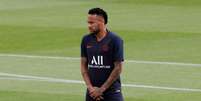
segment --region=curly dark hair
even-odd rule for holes
[[[107,24],[108,22],[108,16],[106,12],[107,11],[102,10],[104,9],[98,8],[93,8],[89,10],[88,13],[88,14],[102,16],[103,17],[105,22],[103,23]]]

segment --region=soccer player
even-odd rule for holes
[[[81,43],[81,73],[87,87],[86,97],[86,101],[123,101],[123,95],[122,97],[121,87],[120,74],[122,70],[122,64],[124,60],[123,53],[123,40],[118,36],[114,33],[108,30],[106,26],[108,19],[107,13],[104,10],[100,8],[93,8],[88,11],[88,29],[90,33],[84,36]]]

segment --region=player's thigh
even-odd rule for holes
[[[121,92],[117,92],[119,93],[114,93],[106,95],[104,99],[104,101],[124,101],[124,99]]]
[[[94,101],[96,100],[92,100],[94,99],[89,96],[86,96],[85,101]]]

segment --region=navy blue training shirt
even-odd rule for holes
[[[86,57],[87,59],[89,75],[89,77],[93,86],[101,87],[108,78],[114,68],[114,62],[117,61],[122,61],[124,60],[123,53],[123,40],[115,34],[109,31],[108,31],[106,35],[102,40],[98,42],[96,36],[93,34],[89,34],[84,36],[81,43],[81,57]],[[108,90],[111,89],[121,90],[121,84],[120,77],[117,77],[119,78],[115,81],[114,82]]]

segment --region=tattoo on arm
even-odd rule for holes
[[[112,72],[109,77],[106,81],[101,87],[103,91],[104,91],[109,88],[116,79],[120,76],[122,69],[122,64],[124,64],[120,61],[116,61],[114,64],[115,66]]]

